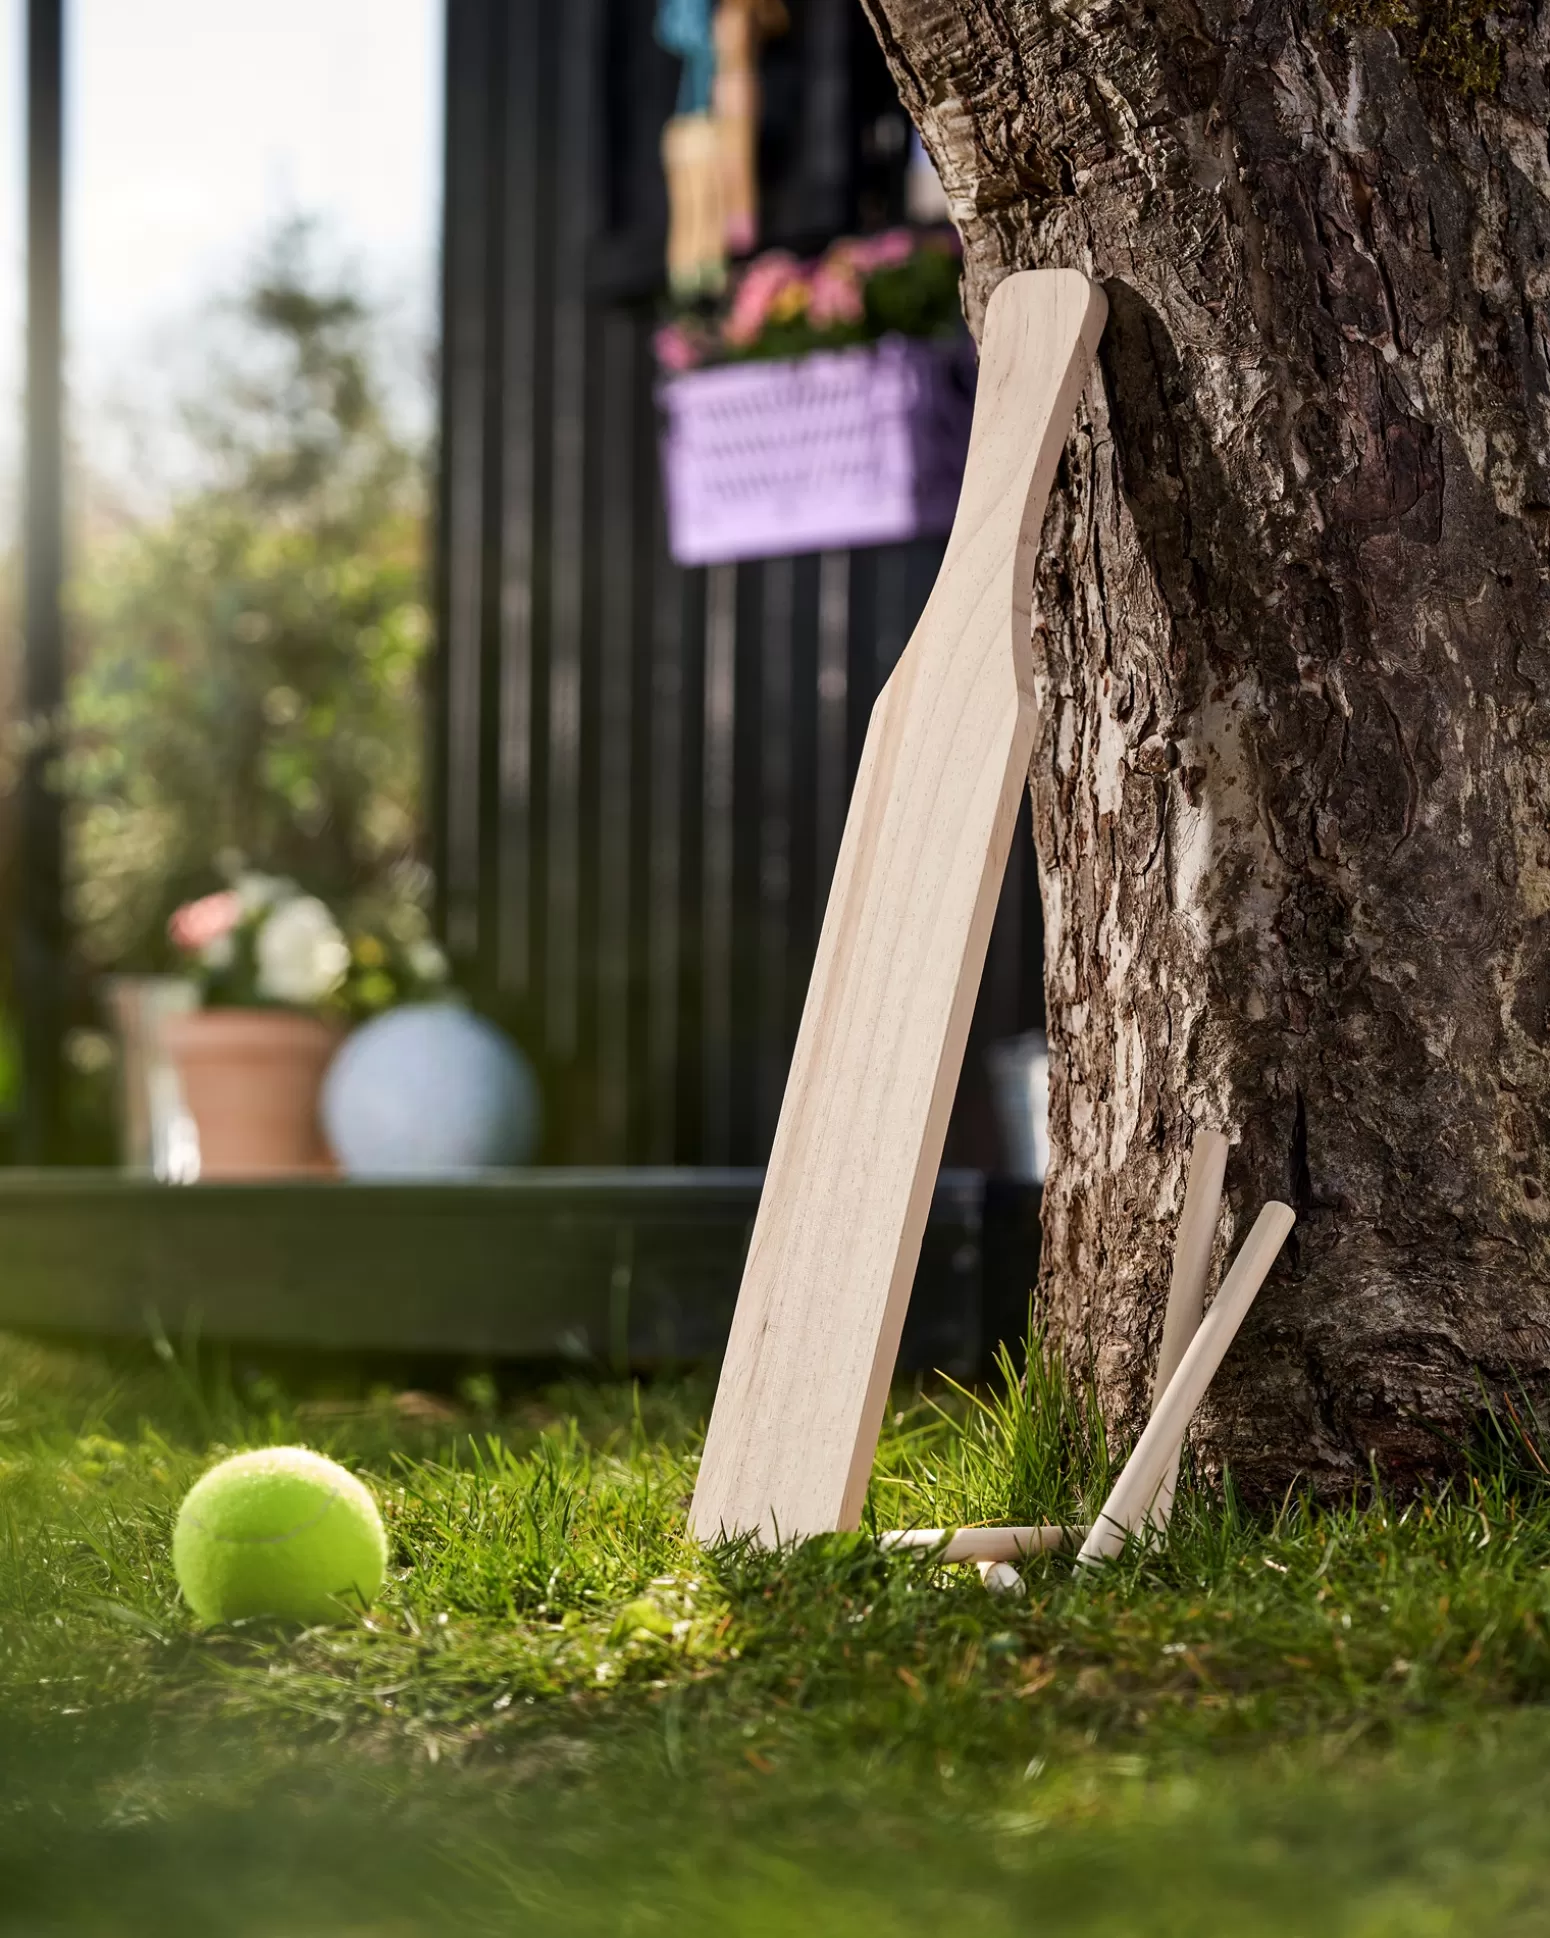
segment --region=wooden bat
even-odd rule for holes
[[[1202,1320],[1211,1253],[1220,1212],[1228,1147],[1227,1138],[1214,1129],[1198,1131],[1191,1152],[1186,1192],[1175,1242],[1172,1278],[1152,1390],[1152,1409],[1156,1410]],[[1150,1511],[1154,1527],[1165,1528],[1173,1501],[1183,1444],[1181,1435]]]
[[[1108,306],[1100,289],[1073,270],[1019,273],[1000,284],[987,307],[973,429],[960,502],[940,575],[916,631],[875,706],[848,815],[690,1515],[691,1531],[702,1540],[747,1533],[767,1543],[857,1527],[1035,732],[1030,586],[1049,489]]]
[[[1127,1535],[1144,1527],[1191,1419],[1296,1219],[1289,1206],[1273,1201],[1265,1205],[1222,1282],[1211,1308],[1191,1341],[1141,1437],[1080,1550],[1079,1562],[1090,1565],[1120,1552]]]

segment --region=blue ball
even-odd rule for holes
[[[371,1020],[349,1036],[333,1060],[324,1081],[321,1104],[323,1124],[334,1153],[345,1172],[354,1176],[423,1176],[524,1164],[536,1151],[541,1121],[539,1090],[532,1069],[517,1047],[489,1022],[456,1004],[409,1004]]]

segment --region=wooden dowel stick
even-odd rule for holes
[[[1228,1148],[1227,1138],[1217,1130],[1203,1129],[1196,1134],[1191,1154],[1186,1191],[1175,1242],[1172,1279],[1152,1391],[1152,1408],[1156,1410],[1202,1320],[1207,1277],[1222,1196]],[[1175,1493],[1183,1437],[1174,1449],[1152,1509],[1152,1523],[1159,1529],[1166,1527]]]
[[[1086,1530],[1048,1525],[989,1528],[900,1530],[882,1534],[879,1544],[885,1552],[942,1550],[938,1558],[946,1563],[973,1562],[1011,1562],[1025,1555],[1054,1550],[1068,1545]]]
[[[1155,1409],[1201,1323],[1206,1281],[1223,1188],[1228,1141],[1219,1131],[1202,1128],[1193,1142],[1185,1196],[1175,1242],[1173,1270],[1153,1391]],[[1084,1528],[1043,1527],[970,1528],[950,1533],[947,1529],[896,1530],[880,1537],[884,1551],[941,1549],[940,1560],[950,1563],[973,1562],[984,1572],[1032,1553],[1059,1549],[1089,1531]],[[1171,1505],[1183,1440],[1174,1451],[1151,1514],[1155,1526],[1164,1526]]]
[[[1144,1524],[1176,1448],[1296,1219],[1289,1206],[1271,1201],[1262,1209],[1125,1467],[1088,1534],[1078,1559],[1086,1565],[1118,1554],[1126,1538]]]

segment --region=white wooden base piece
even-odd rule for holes
[[[1086,1533],[1086,1529],[1051,1526],[902,1530],[885,1533],[880,1538],[880,1546],[887,1552],[911,1551],[928,1552],[940,1550],[938,1558],[945,1563],[982,1563],[1011,1562],[1030,1554],[1052,1551],[1071,1545]]]
[[[995,1594],[1013,1593],[1018,1594],[1025,1592],[1025,1585],[1018,1571],[1005,1561],[980,1561],[978,1567],[982,1582],[988,1591]]]

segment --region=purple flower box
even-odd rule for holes
[[[968,345],[892,337],[878,343],[782,361],[740,363],[693,371],[667,379],[658,391],[665,419],[662,452],[671,554],[683,566],[891,543],[948,532],[957,505],[972,414],[974,365]]]

